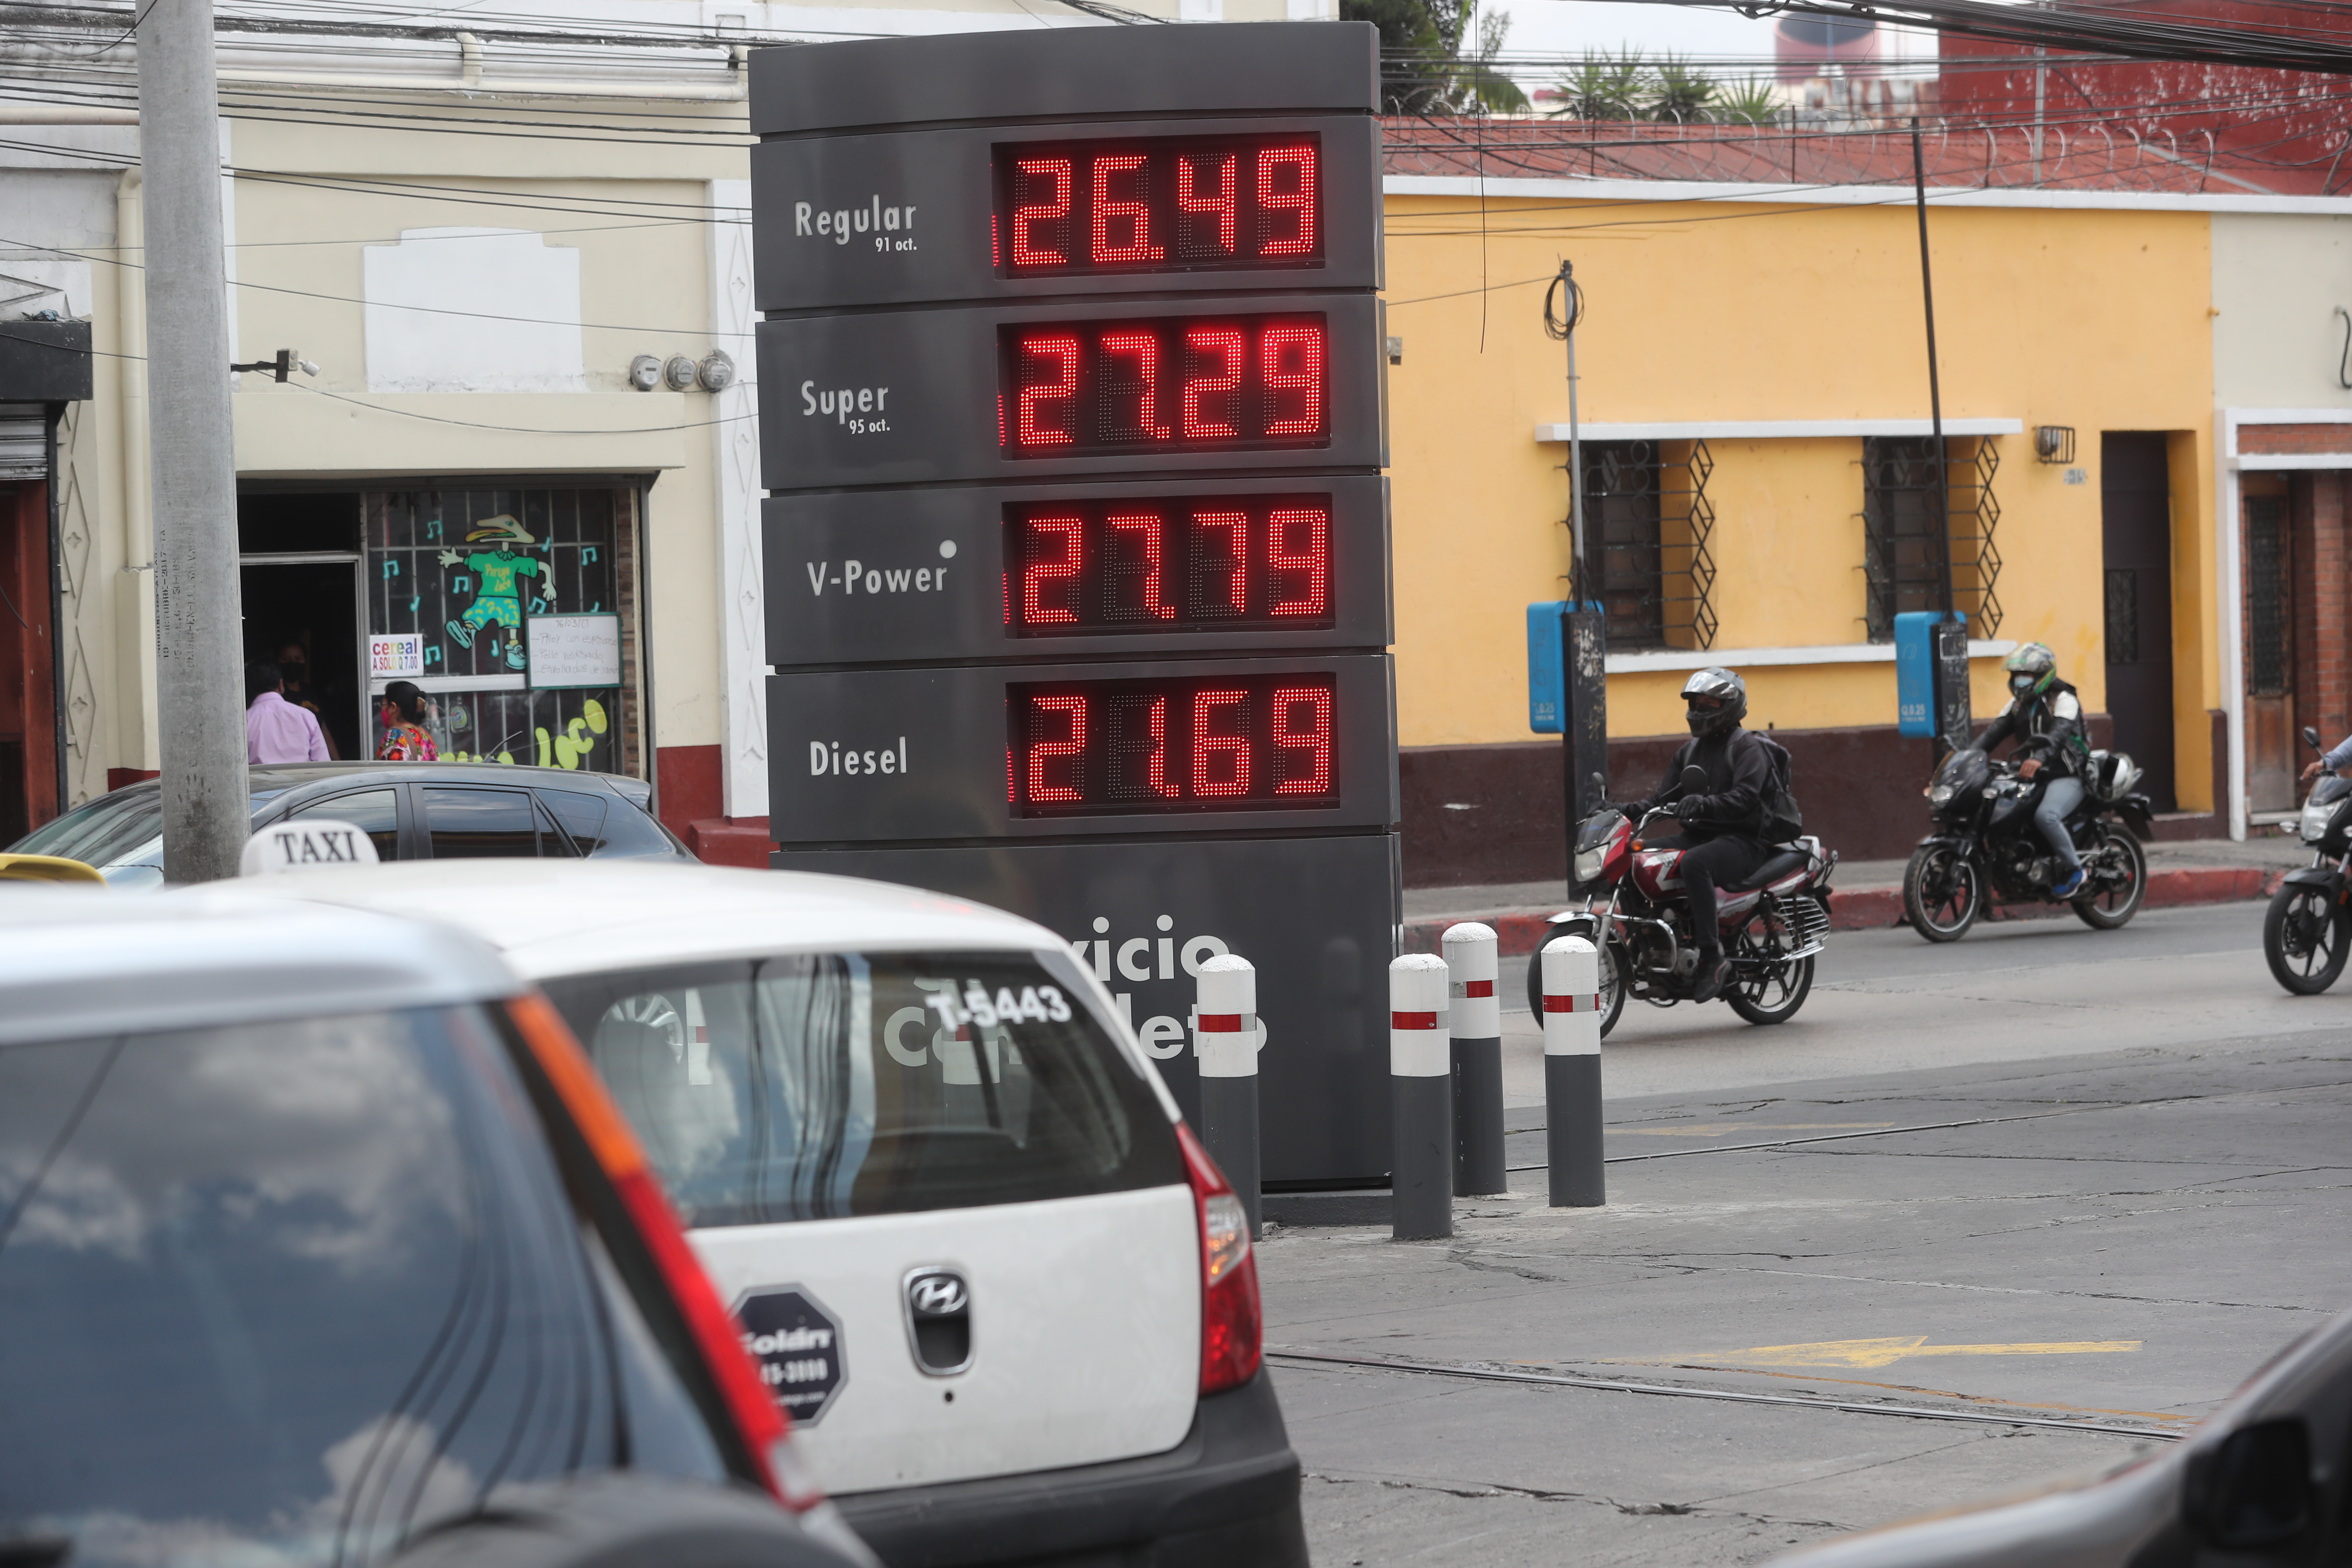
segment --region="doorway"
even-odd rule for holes
[[[2142,788],[2159,813],[2177,809],[2171,616],[2170,519],[2167,436],[2162,432],[2103,433],[2101,462],[2106,700],[2115,748],[2129,754],[2142,771]]]
[[[2295,805],[2298,758],[2295,736],[2296,673],[2293,644],[2296,613],[2289,489],[2284,475],[2244,475],[2241,502],[2242,549],[2246,759],[2249,810],[2255,812],[2284,812]]]
[[[246,554],[240,559],[244,624],[243,652],[246,662],[266,660],[287,665],[289,700],[310,706],[317,713],[331,755],[338,760],[363,760],[369,755],[360,635],[360,560],[356,552],[305,554]],[[299,648],[302,655],[298,666],[290,655]]]

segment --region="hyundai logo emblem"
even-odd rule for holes
[[[965,1311],[970,1301],[967,1284],[959,1275],[943,1270],[920,1273],[908,1279],[906,1287],[908,1310],[918,1319],[934,1319],[956,1316]]]

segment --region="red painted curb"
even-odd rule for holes
[[[2285,872],[2252,867],[2177,868],[2150,873],[2144,907],[2163,908],[2265,899],[2276,890]],[[1903,901],[1900,889],[1882,888],[1843,891],[1832,888],[1831,926],[1839,931],[1882,929],[1903,924]],[[1496,931],[1500,956],[1515,956],[1533,953],[1549,933],[1546,919],[1555,909],[1481,914],[1474,917]],[[1453,920],[1408,921],[1402,930],[1402,952],[1440,953],[1443,933]],[[2060,905],[2036,904],[1997,908],[1987,919],[2000,921],[2064,918],[2072,912]]]

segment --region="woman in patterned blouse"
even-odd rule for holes
[[[428,731],[422,726],[427,711],[424,693],[412,682],[402,680],[388,684],[378,712],[383,731],[377,760],[389,762],[404,761],[430,762],[437,760],[437,751]]]

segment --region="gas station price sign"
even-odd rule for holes
[[[1377,34],[1367,24],[1275,22],[947,35],[761,49],[750,58],[764,589],[769,801],[778,866],[905,880],[1030,915],[1087,952],[1182,1105],[1198,1109],[1182,1019],[1200,955],[1238,951],[1259,967],[1264,1176],[1272,1181],[1380,1181],[1389,1168],[1384,973],[1402,913],[1387,452]]]

